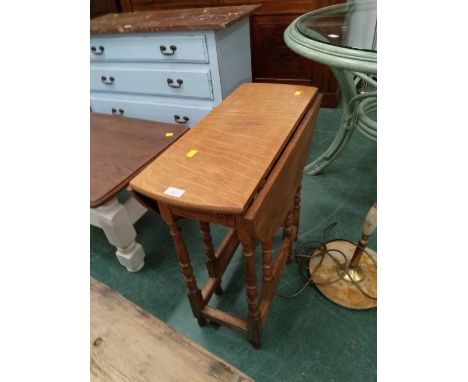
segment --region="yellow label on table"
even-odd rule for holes
[[[172,132],[169,132],[165,133],[166,138],[167,137],[169,137],[173,136],[173,133]]]
[[[197,154],[198,150],[194,149],[190,150],[190,151],[186,153],[186,156],[190,158]]]
[[[302,94],[302,91],[295,91],[294,95],[296,96],[300,96],[298,95]]]

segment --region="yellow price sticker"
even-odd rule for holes
[[[198,151],[195,149],[194,149],[190,150],[190,151],[186,153],[186,156],[190,158],[197,154]]]
[[[300,96],[298,95],[302,94],[302,91],[295,91],[294,95],[296,96]]]
[[[173,135],[173,133],[172,132],[169,132],[165,133],[165,136],[168,137],[172,137]]]

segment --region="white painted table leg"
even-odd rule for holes
[[[98,224],[103,230],[109,242],[117,248],[116,255],[120,263],[131,272],[136,272],[142,269],[144,265],[144,260],[145,254],[142,246],[135,241],[136,233],[131,220],[124,205],[120,204],[116,197],[106,203],[94,209],[93,212]]]

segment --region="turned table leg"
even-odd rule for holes
[[[272,264],[272,241],[271,239],[262,243],[262,254],[263,274],[262,297],[264,298],[270,298],[271,293],[272,271],[273,273]]]
[[[302,185],[299,185],[299,186],[295,195],[294,200],[293,210],[294,212],[294,220],[293,239],[295,242],[298,238],[299,225],[300,219],[300,215],[301,191]]]
[[[213,246],[212,237],[210,231],[210,227],[208,222],[204,222],[200,221],[199,224],[201,234],[205,249],[207,260],[206,265],[208,272],[209,276],[215,278],[217,277],[216,270],[216,262],[215,251]],[[220,280],[214,291],[218,295],[222,293],[221,282]]]
[[[202,326],[206,324],[206,319],[201,314],[204,304],[201,292],[197,285],[193,272],[193,268],[192,268],[189,255],[181,234],[181,231],[176,221],[172,220],[168,225],[175,244],[177,257],[186,283],[189,301],[194,315],[198,320],[199,325]]]
[[[240,240],[243,248],[242,253],[244,260],[244,271],[245,283],[248,307],[248,318],[247,316],[248,332],[249,338],[254,347],[258,349],[261,345],[261,319],[258,299],[257,282],[255,265],[253,240],[249,237]]]
[[[131,272],[136,272],[143,268],[145,255],[143,248],[140,244],[135,241],[136,235],[135,229],[124,205],[121,204],[116,197],[106,203],[92,210],[99,227],[102,228],[109,242],[117,248],[116,256],[121,265]]]
[[[286,263],[289,264],[291,260],[292,256],[293,248],[294,235],[293,237],[294,231],[294,208],[292,208],[288,213],[285,220],[283,234],[283,242],[289,238],[289,244],[287,258]]]

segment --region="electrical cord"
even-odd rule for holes
[[[305,243],[303,248],[299,247],[294,255],[295,260],[302,278],[305,280],[305,284],[297,291],[291,294],[287,295],[279,293],[275,293],[276,296],[284,298],[294,298],[303,292],[308,285],[330,285],[343,279],[348,274],[349,262],[344,253],[337,249],[329,249],[325,246],[330,242],[329,237],[331,231],[338,223],[335,222],[326,227],[324,231],[324,242],[310,241]],[[320,283],[312,281],[315,274],[322,264],[325,256],[329,256],[338,264],[346,263],[344,269],[337,277],[337,278],[330,281]],[[304,277],[304,269],[308,274],[309,270],[309,263],[311,259],[319,256],[320,259],[318,264],[309,276]],[[351,281],[356,288],[367,297],[376,300],[377,298],[368,294],[361,288],[359,284],[350,277]],[[336,252],[342,256],[344,262],[340,262],[330,252]],[[373,263],[377,266],[375,259],[366,250],[362,251],[370,258]]]

